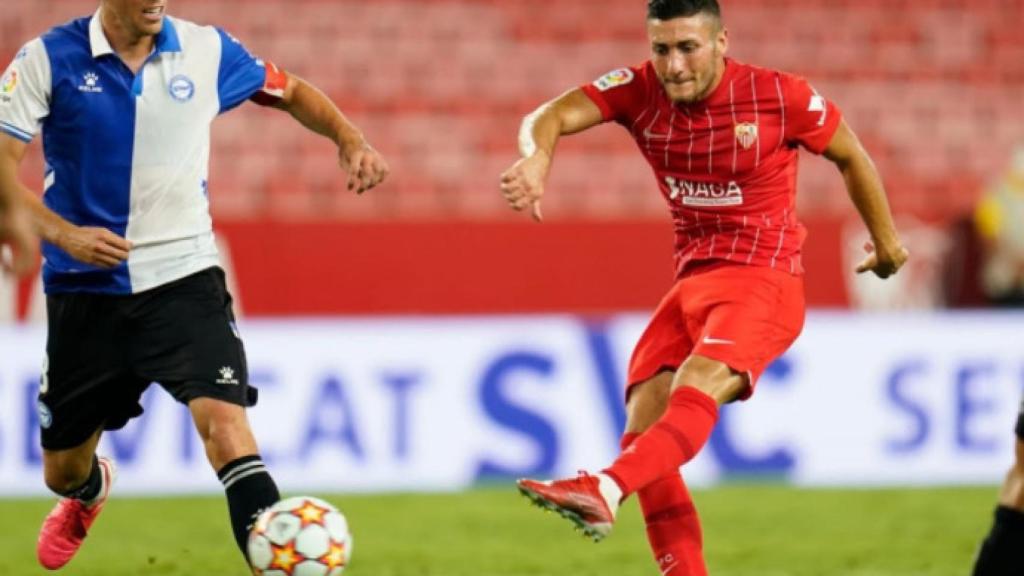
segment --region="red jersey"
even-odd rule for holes
[[[799,145],[818,155],[826,149],[840,122],[840,111],[800,77],[727,59],[722,81],[706,99],[690,104],[673,104],[668,98],[651,63],[614,71],[581,88],[601,110],[605,121],[615,121],[628,129],[655,173],[674,220],[677,275],[682,276],[697,263],[721,261],[768,267],[801,275],[800,250],[807,231],[794,214]]]

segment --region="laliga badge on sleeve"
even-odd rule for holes
[[[623,68],[612,71],[595,81],[593,85],[601,91],[606,91],[612,88],[628,84],[634,79],[634,75],[633,71],[627,68]]]
[[[18,85],[18,70],[13,67],[0,76],[0,104],[10,104],[12,101],[12,95]]]

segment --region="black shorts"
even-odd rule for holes
[[[235,324],[231,300],[221,268],[211,268],[143,293],[125,296],[81,293],[47,295],[48,324],[47,361],[40,386],[38,408],[43,448],[53,451],[79,446],[100,428],[116,431],[144,412],[139,399],[152,382],[157,382],[182,404],[203,396],[247,407],[256,404],[256,389],[249,387],[245,352]]]

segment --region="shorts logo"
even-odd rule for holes
[[[758,134],[758,125],[751,123],[743,123],[736,125],[734,130],[737,140],[745,150],[749,150],[757,140]]]
[[[622,68],[608,73],[597,80],[592,84],[601,91],[606,91],[612,88],[628,84],[634,79],[634,75],[633,71],[627,68]]]
[[[79,85],[78,89],[83,92],[90,93],[103,93],[103,88],[99,84],[99,76],[92,72],[88,72],[83,75],[83,84]]]
[[[52,412],[45,403],[41,401],[37,401],[37,412],[40,425],[42,429],[48,429],[52,424]]]
[[[744,203],[742,188],[734,180],[727,183],[715,182],[697,182],[677,179],[673,177],[666,177],[665,181],[669,189],[669,198],[673,201],[677,201],[686,206],[711,207],[724,206],[738,206]]]
[[[233,369],[229,367],[223,367],[218,371],[221,377],[215,381],[217,384],[232,385],[238,385],[239,383],[238,379],[235,378],[235,373]]]
[[[195,86],[192,80],[184,75],[176,75],[170,80],[169,87],[169,92],[172,98],[179,102],[187,102],[192,99],[195,93]]]

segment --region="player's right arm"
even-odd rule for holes
[[[86,264],[107,268],[116,266],[127,259],[131,244],[123,238],[104,228],[75,226],[48,208],[39,197],[24,185],[17,176],[18,168],[27,150],[27,143],[5,134],[0,134],[0,195],[14,195],[26,205],[35,225],[35,231],[46,241],[62,249],[75,259]]]
[[[512,208],[518,211],[531,207],[534,220],[542,221],[540,203],[546,178],[550,168],[555,148],[560,137],[577,133],[597,125],[604,121],[601,109],[582,89],[577,88],[569,91],[555,99],[542,105],[523,119],[519,135],[519,150],[522,157],[501,175],[500,188],[503,196]]]

